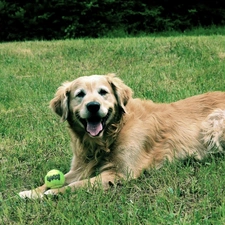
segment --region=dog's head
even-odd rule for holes
[[[64,120],[72,120],[73,124],[77,127],[77,130],[83,130],[88,133],[92,137],[96,137],[102,135],[109,124],[111,124],[115,117],[118,117],[118,113],[122,114],[126,112],[126,105],[129,99],[132,95],[131,89],[127,86],[118,78],[113,74],[109,74],[107,75],[96,75],[81,77],[71,82],[66,82],[60,87],[59,87],[54,99],[52,99],[50,103],[50,107]]]

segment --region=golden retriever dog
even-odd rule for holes
[[[113,74],[106,75],[96,75],[80,77],[71,82],[65,82],[58,89],[53,99],[51,100],[50,105],[54,112],[60,116],[62,121],[68,122],[72,145],[73,157],[70,171],[65,176],[65,183],[63,187],[58,189],[48,189],[43,185],[35,189],[21,192],[18,194],[23,198],[34,198],[43,197],[44,195],[62,193],[68,188],[72,191],[78,188],[90,186],[100,183],[105,190],[116,183],[121,179],[131,179],[138,178],[141,174],[143,170],[153,167],[160,168],[165,161],[171,161],[174,159],[184,159],[185,157],[192,156],[199,160],[209,153],[216,151],[222,151],[225,144],[225,92],[212,92],[187,98],[173,103],[155,103],[150,100],[143,100],[132,97],[132,90]]]

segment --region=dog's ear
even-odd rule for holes
[[[132,90],[128,86],[124,84],[122,80],[115,76],[117,75],[114,74],[106,74],[108,81],[110,84],[113,90],[116,97],[118,103],[121,108],[122,108],[123,112],[126,112],[126,108],[125,107],[128,102],[131,97],[132,99]]]
[[[60,116],[62,121],[64,121],[67,119],[69,110],[69,105],[68,107],[69,102],[69,98],[71,82],[66,82],[62,84],[63,85],[59,87],[56,93],[54,98],[50,101],[50,107],[54,112]]]

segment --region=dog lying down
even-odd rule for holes
[[[169,104],[158,104],[151,101],[132,98],[132,90],[113,74],[106,75],[96,75],[80,77],[71,82],[65,82],[58,89],[54,97],[50,103],[50,107],[60,116],[62,121],[68,121],[72,144],[73,157],[70,171],[65,176],[65,184],[63,188],[47,190],[45,184],[35,189],[21,192],[18,194],[23,198],[42,198],[44,195],[62,193],[69,187],[72,191],[80,187],[93,186],[96,182],[100,182],[105,190],[122,179],[133,179],[139,177],[143,170],[153,167],[160,168],[165,160],[182,159],[188,156],[193,156],[197,159],[201,159],[206,155],[214,151],[222,151],[225,144],[225,92],[212,92],[195,96]]]

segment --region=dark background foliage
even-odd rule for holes
[[[188,1],[160,0],[88,0],[84,1],[76,0],[32,0],[28,2],[24,1],[17,2],[0,0],[0,41],[43,39],[49,40],[54,39],[74,38],[83,37],[98,37],[105,36],[113,31],[120,31],[126,34],[136,34],[140,32],[148,33],[174,30],[178,31],[182,31],[200,26],[205,27],[213,25],[225,25],[225,0],[206,1],[202,0]]]

